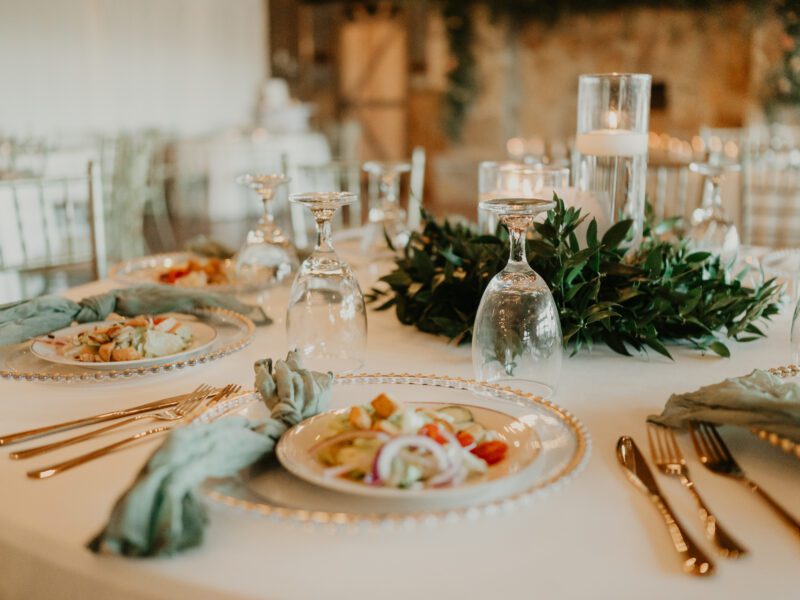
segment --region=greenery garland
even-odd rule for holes
[[[648,218],[643,245],[635,255],[629,257],[621,246],[632,224],[629,220],[619,222],[598,239],[596,220],[589,222],[583,244],[575,231],[586,219],[577,208],[566,207],[558,197],[556,207],[548,213],[545,221],[535,224],[535,232],[528,240],[530,263],[549,285],[559,311],[565,345],[572,345],[573,353],[601,342],[620,354],[631,355],[631,351],[646,352],[648,348],[669,357],[665,343],[680,342],[727,357],[730,353],[722,338],[747,341],[765,336],[756,323],[777,313],[781,288],[771,279],[752,289],[743,284],[746,270],[733,278],[717,256],[691,250],[684,241],[664,241],[675,221],[667,221],[654,228]],[[367,299],[383,311],[393,307],[399,320],[426,332],[446,336],[458,343],[468,343],[480,299],[490,279],[506,265],[508,254],[507,233],[499,229],[497,235],[479,235],[468,225],[448,222],[438,223],[425,213],[423,231],[414,233],[392,272],[380,279],[387,287],[373,288]]]

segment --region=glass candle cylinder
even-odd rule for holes
[[[580,191],[591,192],[606,208],[609,219],[612,224],[624,219],[631,219],[634,225],[624,243],[629,248],[639,247],[643,229],[646,177],[651,76],[646,74],[612,74],[580,75],[574,162],[575,185]]]

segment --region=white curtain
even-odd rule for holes
[[[194,135],[251,121],[259,84],[267,72],[264,0],[0,0],[0,135],[45,135],[146,128],[152,127],[182,135]]]

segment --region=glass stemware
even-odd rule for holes
[[[319,192],[290,195],[290,201],[307,206],[313,214],[317,229],[316,245],[312,254],[301,264],[291,289],[286,321],[288,346],[299,351],[307,368],[338,373],[353,371],[363,366],[366,352],[367,320],[364,299],[356,278],[348,264],[339,258],[331,244],[331,220],[339,207],[355,203],[358,196],[349,192]]]
[[[256,228],[249,231],[244,244],[236,255],[235,264],[238,277],[247,282],[263,283],[265,288],[284,281],[297,270],[298,260],[295,248],[290,239],[276,224],[273,213],[273,203],[277,189],[289,182],[289,178],[282,174],[246,174],[237,178],[237,182],[253,189],[262,199],[263,211]]]
[[[721,197],[721,184],[725,173],[739,171],[739,165],[734,163],[729,164],[714,162],[701,163],[694,162],[690,164],[690,170],[705,177],[706,181],[701,207],[693,211],[689,236],[695,248],[719,254],[725,263],[736,257],[740,244],[738,232],[733,220],[728,217],[723,208]]]
[[[406,211],[401,208],[399,199],[400,195],[400,178],[402,174],[410,172],[412,166],[407,162],[391,162],[369,161],[364,164],[363,168],[370,176],[369,232],[365,239],[364,248],[373,250],[380,249],[385,250],[384,235],[390,240],[396,249],[404,248],[409,241],[410,235],[406,219]],[[377,185],[377,199],[373,196],[373,191]]]
[[[791,323],[790,338],[790,344],[791,352],[790,359],[793,364],[800,364],[800,300],[798,300],[794,310]]]
[[[482,297],[473,327],[472,358],[476,380],[514,382],[514,386],[545,398],[553,396],[559,380],[562,357],[562,337],[559,316],[552,294],[544,280],[530,267],[526,255],[526,234],[536,215],[554,207],[554,201],[534,198],[499,198],[481,201],[480,207],[497,215],[509,232],[510,254],[507,266],[491,280]]]

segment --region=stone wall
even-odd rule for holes
[[[465,122],[462,141],[440,156],[433,168],[433,191],[439,204],[450,205],[444,198],[462,197],[474,184],[472,170],[478,158],[499,158],[505,156],[507,140],[513,137],[566,141],[575,133],[578,74],[615,71],[652,73],[654,81],[666,84],[666,107],[651,112],[651,131],[689,138],[702,126],[733,127],[743,125],[757,109],[761,81],[777,49],[779,29],[774,21],[754,14],[745,4],[736,3],[716,11],[696,11],[644,8],[590,16],[583,15],[569,16],[553,27],[533,22],[510,34],[508,23],[492,23],[485,11],[475,11],[474,22],[477,29],[475,50],[481,91]]]
[[[493,136],[505,137],[539,135],[547,138],[571,136],[574,131],[578,74],[615,71],[652,73],[655,82],[666,84],[667,105],[665,110],[653,112],[652,130],[692,134],[702,125],[737,126],[743,123],[753,97],[752,42],[758,21],[744,4],[735,4],[720,11],[690,11],[659,9],[637,9],[610,14],[568,17],[555,26],[532,24],[526,26],[516,35],[509,35],[507,24],[493,24],[483,15],[477,14],[478,40],[476,47],[482,90],[466,124],[464,141],[468,145],[487,142]]]

